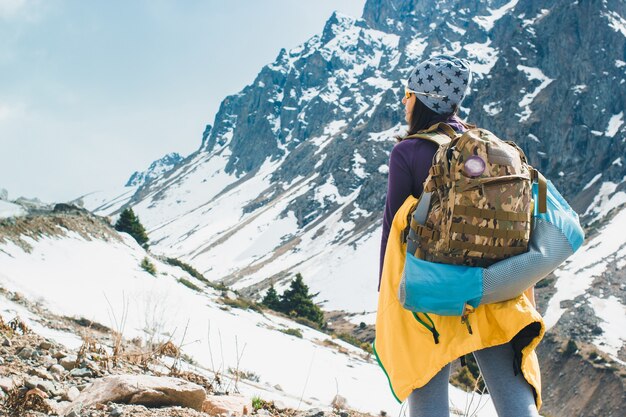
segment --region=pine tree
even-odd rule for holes
[[[118,220],[115,225],[115,229],[121,232],[125,232],[129,234],[136,240],[139,245],[143,246],[147,243],[149,239],[143,226],[140,222],[138,217],[133,212],[132,208],[127,208],[122,211]]]
[[[263,299],[262,304],[271,309],[277,311],[281,311],[281,305],[280,300],[276,291],[273,285],[271,285]]]
[[[287,314],[305,318],[314,322],[323,327],[324,319],[322,310],[311,299],[318,294],[309,294],[309,287],[303,282],[303,278],[301,274],[297,272],[295,279],[291,281],[290,288],[283,293],[280,298],[281,310]]]

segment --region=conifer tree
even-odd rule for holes
[[[288,314],[306,318],[316,323],[322,327],[324,323],[322,310],[312,300],[317,294],[309,295],[309,287],[303,282],[303,278],[301,274],[297,272],[295,279],[291,281],[290,288],[281,295],[281,310]]]
[[[122,211],[118,220],[115,225],[115,229],[121,232],[125,232],[129,234],[136,240],[138,244],[142,246],[146,245],[149,239],[143,226],[140,222],[138,217],[133,212],[132,208],[127,208]]]
[[[273,285],[271,285],[263,299],[262,304],[271,309],[276,311],[280,311],[281,304],[277,293]]]

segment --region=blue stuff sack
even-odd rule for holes
[[[435,263],[416,258],[413,254],[407,253],[404,269],[398,291],[398,298],[403,307],[414,312],[430,313],[446,316],[462,316],[465,304],[476,307],[480,304],[497,302],[515,298],[549,274],[581,247],[584,240],[584,233],[580,225],[578,215],[559,193],[551,182],[547,180],[547,212],[540,213],[535,209],[528,251],[495,263],[486,268]],[[538,201],[538,185],[533,183],[533,198]]]

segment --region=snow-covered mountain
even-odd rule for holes
[[[417,61],[436,53],[453,53],[468,59],[477,77],[460,112],[466,119],[522,146],[532,163],[557,185],[583,218],[590,236],[584,248],[537,290],[554,340],[553,351],[569,340],[594,345],[622,372],[626,358],[623,311],[626,304],[624,251],[623,218],[626,211],[626,129],[623,118],[626,107],[626,3],[620,0],[537,1],[529,0],[458,1],[367,0],[361,19],[333,13],[320,33],[290,51],[281,50],[274,62],[262,68],[256,78],[237,94],[225,98],[213,122],[205,129],[199,149],[169,170],[138,186],[84,200],[85,206],[102,215],[114,215],[130,204],[148,229],[153,251],[186,260],[212,280],[223,282],[256,297],[272,283],[280,288],[298,271],[327,308],[369,313],[376,308],[380,222],[386,186],[387,160],[396,135],[403,132],[401,104],[403,81]],[[584,402],[579,398],[566,398],[572,409],[592,415],[607,415],[592,395]],[[548,412],[559,416],[559,393],[548,383]],[[589,378],[600,378],[601,372],[594,366]],[[574,358],[589,362],[584,349]],[[624,391],[623,376],[613,382]],[[560,377],[558,372],[547,375],[548,382]]]
[[[146,171],[138,172],[139,171],[133,173],[125,185],[127,187],[138,187],[148,182],[157,177],[162,176],[169,171],[176,167],[183,159],[177,152],[173,152],[166,155],[162,158],[152,163]]]
[[[327,302],[327,307],[371,311],[375,308],[380,220],[386,185],[386,164],[394,135],[402,132],[400,104],[402,81],[418,60],[435,53],[454,53],[469,59],[477,76],[471,93],[463,104],[462,115],[506,138],[514,138],[526,151],[532,163],[552,179],[579,210],[584,211],[599,194],[618,204],[626,173],[618,156],[625,153],[623,110],[626,99],[623,88],[614,88],[625,83],[624,49],[626,28],[624,3],[607,1],[553,2],[516,1],[462,2],[368,1],[360,20],[334,13],[320,33],[291,51],[282,50],[274,62],[262,68],[255,80],[238,94],[225,98],[213,123],[205,130],[200,148],[170,171],[139,187],[131,198],[129,192],[109,206],[85,204],[101,214],[114,214],[123,204],[131,204],[148,228],[154,250],[183,258],[214,279],[252,293],[285,280],[297,270]],[[586,47],[589,43],[613,46],[602,51]]]

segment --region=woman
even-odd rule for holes
[[[474,353],[499,416],[538,417],[538,408],[541,404],[539,368],[534,350],[544,333],[543,322],[527,297],[521,295],[513,299],[495,304],[480,305],[472,315],[472,333],[468,332],[457,317],[430,315],[439,332],[435,338],[418,323],[414,315],[399,304],[396,295],[403,266],[405,249],[400,236],[407,225],[407,216],[423,190],[422,185],[427,176],[437,145],[425,140],[406,137],[443,122],[460,134],[469,128],[455,114],[471,84],[471,72],[466,61],[450,56],[440,55],[429,59],[417,65],[410,75],[402,102],[405,108],[405,119],[408,124],[408,134],[395,145],[390,156],[387,198],[384,212],[379,285],[379,304],[374,347],[376,355],[388,378],[394,395],[400,402],[408,397],[411,417],[432,417],[449,416],[448,383],[450,372],[450,362],[468,353]],[[491,294],[491,302],[497,300],[497,294]]]

